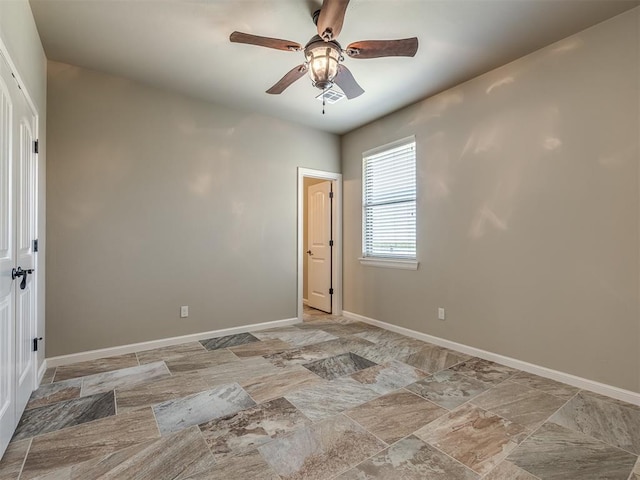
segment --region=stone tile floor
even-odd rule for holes
[[[640,407],[426,343],[355,321],[306,310],[304,324],[212,339],[49,369],[40,388],[33,394],[12,441],[0,464],[0,480],[182,479],[269,480],[319,479],[582,480],[640,480]]]

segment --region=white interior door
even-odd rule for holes
[[[15,285],[11,275],[16,262],[15,240],[14,229],[15,215],[13,197],[13,170],[14,162],[12,138],[14,130],[12,96],[10,91],[13,79],[4,61],[0,56],[0,457],[6,448],[11,438],[16,423],[15,392]]]
[[[35,385],[36,379],[36,358],[32,348],[35,326],[35,285],[33,277],[35,263],[33,241],[36,237],[36,197],[37,159],[34,149],[35,118],[4,59],[0,55],[0,456],[4,452]],[[24,275],[14,278],[14,274],[21,271]]]
[[[24,271],[23,276],[16,279],[14,288],[16,293],[16,409],[20,414],[24,409],[34,388],[36,375],[36,364],[33,346],[35,327],[35,265],[34,242],[36,235],[36,185],[37,159],[34,149],[35,133],[35,117],[31,112],[22,94],[14,103],[17,107],[15,117],[18,128],[17,168],[14,176],[16,183],[16,223],[15,223],[17,255],[17,265]]]
[[[308,263],[308,305],[331,314],[331,297],[332,251],[331,246],[332,222],[331,181],[326,181],[308,187],[308,243],[307,247]]]

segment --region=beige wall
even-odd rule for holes
[[[44,337],[45,329],[45,263],[46,243],[45,232],[46,224],[45,220],[46,208],[45,198],[46,186],[46,120],[47,80],[46,76],[47,62],[34,21],[28,0],[18,0],[4,1],[0,0],[0,38],[6,49],[33,103],[39,117],[38,130],[40,145],[40,153],[38,157],[38,218],[39,252],[37,258],[37,335]],[[38,365],[44,360],[44,348],[38,352]]]
[[[272,118],[200,102],[115,77],[59,63],[49,63],[49,159],[47,195],[49,222],[47,357],[124,344],[288,318],[296,317],[296,197],[298,166],[333,171],[339,171],[339,138]],[[190,305],[190,318],[179,319],[180,305]]]
[[[305,177],[303,184],[304,189],[303,204],[304,213],[303,220],[303,249],[305,252],[308,248],[308,188],[312,185],[320,183],[327,180]],[[308,257],[305,253],[303,256],[303,299],[308,299]]]
[[[634,391],[640,391],[639,256],[639,27],[636,9],[346,135],[342,143],[344,187],[344,310]],[[418,272],[361,266],[357,259],[361,253],[361,154],[368,149],[415,133],[418,159]],[[446,307],[447,321],[437,321],[437,307]]]

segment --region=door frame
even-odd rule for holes
[[[299,321],[303,321],[303,257],[306,253],[303,243],[304,233],[304,216],[308,213],[304,212],[304,197],[306,193],[304,187],[304,177],[332,181],[334,195],[332,205],[332,225],[334,245],[332,251],[332,284],[334,291],[332,298],[332,315],[342,315],[342,309],[342,191],[342,174],[306,168],[298,167],[297,174],[298,179],[297,194],[297,277],[297,316]]]
[[[40,259],[41,255],[36,254],[34,260],[34,272],[30,280],[34,291],[34,321],[31,327],[32,334],[37,337],[44,337],[44,309],[42,303],[44,292],[44,286],[41,281],[44,265]],[[39,141],[40,113],[17,67],[10,54],[6,44],[0,35],[0,54],[6,62],[15,78],[34,118],[34,138]],[[36,157],[34,177],[35,181],[34,190],[34,236],[39,241],[38,252],[44,252],[44,242],[40,235],[41,231],[40,226],[41,219],[40,214],[41,185],[40,178],[41,156],[36,152]],[[42,354],[43,360],[40,364],[38,352],[33,351],[34,363],[34,379],[33,390],[37,389],[44,374],[46,363]],[[39,149],[43,148],[42,142],[39,142]],[[39,345],[44,350],[44,342]]]

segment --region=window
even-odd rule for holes
[[[361,263],[378,266],[386,266],[411,269],[417,269],[416,254],[416,157],[415,138],[411,137],[364,153],[363,158],[363,256]]]

